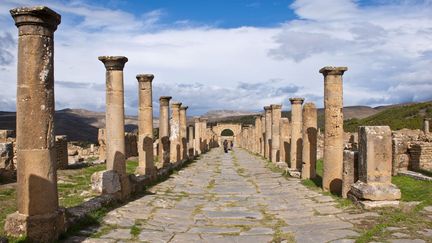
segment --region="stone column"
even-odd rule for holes
[[[152,82],[155,77],[151,74],[141,74],[136,77],[138,81],[139,85],[139,101],[138,124],[138,147],[139,165],[136,170],[137,173],[141,175],[152,175],[156,172],[154,164],[153,143],[153,118],[152,95]]]
[[[425,134],[429,134],[430,132],[429,121],[430,123],[430,118],[424,118],[424,132]]]
[[[126,156],[124,120],[124,99],[123,76],[123,68],[128,59],[123,56],[100,56],[99,59],[104,65],[106,69],[106,149],[107,153],[106,164],[106,171],[98,172],[92,175],[93,189],[101,193],[114,193],[122,200],[127,198],[130,194],[129,179],[126,173]]]
[[[13,236],[26,235],[30,241],[43,242],[55,241],[64,228],[63,221],[63,213],[59,210],[57,188],[57,182],[55,148],[54,121],[54,33],[61,20],[61,16],[47,7],[24,7],[12,9],[10,12],[18,29],[18,64],[16,128],[18,169],[17,174],[17,201],[18,211],[7,216],[5,227],[7,234]]]
[[[172,97],[168,96],[162,96],[159,100],[160,107],[159,124],[159,155],[161,156],[160,161],[162,161],[164,167],[168,166],[170,163],[170,135],[169,112],[169,103]]]
[[[302,158],[301,160],[302,152],[302,106],[304,99],[302,98],[290,98],[291,106],[291,132],[290,155],[290,170],[295,170],[300,171],[302,167]]]
[[[201,130],[200,128],[202,141],[201,147],[202,145],[201,150],[203,152],[207,152],[208,150],[208,144],[207,127],[207,123],[208,119],[206,118],[202,118],[200,119],[201,123]]]
[[[193,159],[195,155],[194,150],[194,126],[188,126],[188,153],[189,159]]]
[[[271,161],[274,162],[279,162],[280,160],[280,125],[281,113],[282,105],[278,105],[274,104],[271,107],[272,126],[271,129]]]
[[[201,146],[202,142],[201,131],[201,123],[200,118],[196,118],[194,119],[195,129],[194,146],[195,155],[200,155],[201,153]]]
[[[270,106],[266,106],[264,107],[265,113],[265,154],[264,158],[271,160],[271,143],[272,125],[272,117],[271,108]]]
[[[188,152],[187,143],[188,143],[187,136],[187,112],[188,106],[181,106],[180,109],[180,128],[181,148],[181,160],[186,160],[188,156]]]
[[[262,136],[262,132],[261,127],[262,129],[261,120],[261,115],[255,117],[255,128],[254,130],[255,134],[254,135],[255,153],[260,154],[262,153],[261,148],[262,141],[261,134]]]
[[[265,155],[265,143],[266,145],[265,138],[265,131],[266,125],[265,120],[265,116],[261,115],[261,135],[260,133],[261,146],[260,151],[261,151],[260,155],[264,157]]]
[[[346,67],[325,67],[320,70],[324,77],[324,103],[325,117],[324,126],[325,130],[324,137],[324,163],[323,168],[323,190],[338,194],[341,194],[342,184],[343,154],[344,147],[343,134],[344,136],[343,123],[343,83],[342,76],[347,69]]]
[[[304,179],[316,178],[316,171],[317,149],[317,111],[316,107],[314,103],[306,103],[303,108],[303,120],[302,139],[303,143],[302,152],[302,171],[301,177]]]
[[[180,126],[180,108],[182,103],[180,102],[173,102],[171,106],[172,112],[171,120],[170,125],[170,159],[172,163],[175,163],[181,161],[181,147]]]
[[[280,131],[280,149],[281,159],[280,161],[284,162],[288,162],[290,149],[290,123],[288,118],[281,118]]]

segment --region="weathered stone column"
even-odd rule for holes
[[[155,77],[151,74],[142,74],[136,76],[139,84],[139,101],[138,124],[138,145],[139,165],[136,170],[137,173],[141,175],[152,175],[156,172],[154,164],[153,143],[153,118],[152,95],[152,82]]]
[[[18,212],[6,216],[5,231],[12,236],[27,235],[29,240],[37,242],[45,242],[54,241],[64,229],[63,220],[63,213],[59,209],[58,202],[55,146],[54,123],[54,33],[61,20],[61,16],[47,7],[23,7],[10,10],[19,32],[18,41],[17,118],[16,128],[18,169],[17,174],[17,200]]]
[[[290,155],[290,169],[300,171],[302,167],[302,137],[302,105],[305,99],[301,98],[290,98],[291,106],[291,132]]]
[[[265,119],[265,158],[271,160],[271,143],[272,125],[272,117],[271,108],[270,106],[266,106],[264,107],[265,115],[264,113]]]
[[[266,145],[265,138],[265,127],[266,129],[265,116],[263,115],[260,116],[261,122],[261,132],[260,137],[261,143],[260,154],[261,156],[265,156],[265,143]]]
[[[194,150],[194,126],[190,125],[189,127],[188,125],[188,153],[189,159],[193,159],[195,155]]]
[[[175,163],[181,161],[181,147],[180,126],[180,108],[182,103],[180,102],[173,102],[171,106],[172,111],[170,126],[170,157],[171,163]]]
[[[201,122],[199,117],[198,117],[194,119],[195,134],[194,141],[194,147],[195,155],[200,155],[201,153],[201,146],[202,142],[201,131]]]
[[[261,148],[261,146],[262,142],[263,142],[261,137],[262,135],[261,115],[259,115],[255,117],[255,122],[254,137],[255,153],[260,154],[262,153]]]
[[[390,126],[359,126],[359,141],[358,163],[359,177],[358,181],[354,184],[352,186],[348,196],[355,201],[360,203],[364,206],[373,206],[370,201],[394,201],[389,204],[399,204],[394,200],[399,200],[401,196],[401,192],[396,186],[391,183],[392,163],[392,136]]]
[[[168,166],[170,163],[170,134],[169,111],[169,103],[172,97],[168,96],[162,96],[159,100],[160,107],[159,124],[159,155],[161,156],[160,161],[162,161],[164,167]]]
[[[343,156],[344,145],[343,138],[344,133],[343,128],[343,85],[342,76],[347,69],[346,67],[323,67],[320,71],[324,76],[324,103],[325,115],[324,128],[325,128],[324,141],[323,190],[338,194],[341,194],[342,182]]]
[[[181,160],[186,160],[188,157],[188,153],[187,142],[188,144],[187,135],[187,112],[188,106],[181,106],[180,109],[180,124],[181,152]]]
[[[424,127],[424,132],[425,134],[429,134],[430,133],[430,129],[429,125],[430,121],[430,118],[424,118],[424,125],[423,123]]]
[[[303,143],[302,150],[302,162],[303,160],[302,166],[301,177],[304,179],[316,178],[316,171],[317,149],[317,111],[316,107],[314,103],[306,103],[303,108],[303,120],[302,139]]]
[[[201,130],[200,128],[201,135],[200,137],[202,138],[201,151],[203,152],[207,152],[208,150],[208,144],[207,127],[207,123],[208,119],[206,118],[202,118],[200,119],[201,123]]]
[[[281,113],[282,105],[271,104],[271,109],[272,124],[271,131],[271,161],[274,162],[279,162],[280,160],[280,125]]]
[[[121,199],[126,199],[130,193],[129,179],[126,173],[126,158],[125,154],[126,150],[125,143],[124,116],[124,99],[123,76],[123,68],[128,59],[123,56],[100,56],[99,59],[105,65],[106,71],[106,147],[107,151],[106,166],[107,171],[97,172],[92,175],[93,189],[101,193],[114,193]]]
[[[288,118],[281,118],[280,131],[280,149],[281,159],[280,161],[284,162],[288,162],[290,149],[290,123]]]

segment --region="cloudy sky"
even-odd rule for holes
[[[1,0],[0,5],[0,85],[2,89],[0,97],[0,110],[15,110],[17,30],[9,13],[10,8],[25,5],[46,5],[62,15],[62,22],[55,34],[55,77],[56,109],[73,108],[83,108],[96,111],[103,111],[105,107],[105,68],[97,58],[101,55],[124,55],[130,59],[125,68],[125,105],[127,114],[137,114],[137,82],[135,76],[140,73],[154,73],[154,107],[158,107],[158,96],[171,95],[174,99],[190,106],[189,114],[198,115],[210,110],[223,109],[260,111],[265,104],[282,103],[285,109],[290,109],[288,97],[305,97],[307,101],[315,101],[318,107],[323,107],[323,76],[317,71],[324,66],[346,66],[350,69],[344,74],[344,105],[373,105],[432,100],[432,0],[199,0]]]

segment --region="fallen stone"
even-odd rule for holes
[[[377,208],[390,207],[399,207],[399,201],[358,201],[359,205],[364,209],[368,210]]]
[[[117,192],[121,190],[121,187],[119,175],[114,171],[112,170],[107,170],[103,171],[95,172],[91,177],[91,184],[92,190],[101,194],[112,194]]]
[[[356,197],[356,198],[364,200],[383,201],[399,200],[401,197],[401,193],[398,187],[392,184],[388,183],[365,183],[361,181],[357,181],[357,182],[353,184],[351,188],[350,193]]]

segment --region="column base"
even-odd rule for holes
[[[100,194],[113,194],[121,190],[121,185],[119,176],[115,171],[111,170],[106,170],[102,171],[96,172],[91,176],[91,184],[92,190]]]
[[[65,232],[65,225],[64,212],[61,210],[59,210],[49,214],[37,215],[32,216],[21,214],[17,212],[11,214],[7,216],[4,228],[9,236],[18,237],[24,237],[31,242],[53,242],[57,240],[61,233]]]
[[[157,173],[155,168],[150,167],[146,167],[138,166],[135,171],[135,173],[141,175],[145,175],[151,177]]]
[[[361,200],[382,201],[388,201],[399,200],[401,197],[401,193],[398,187],[390,183],[365,183],[361,181],[358,181],[351,186],[351,190],[349,192],[357,198]]]

